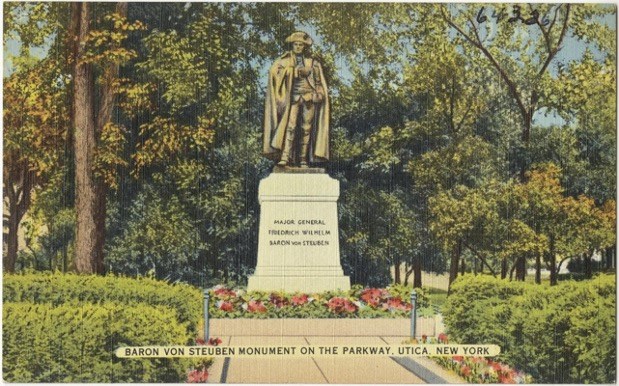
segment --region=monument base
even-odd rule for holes
[[[348,276],[336,276],[332,277],[316,276],[259,276],[253,275],[248,278],[248,291],[279,291],[290,292],[317,293],[338,290],[350,290],[350,280]]]
[[[282,168],[260,181],[259,192],[259,200],[261,205],[257,265],[255,272],[248,280],[248,290],[298,292],[308,293],[350,289],[350,278],[344,275],[340,264],[337,201],[339,197],[339,182],[316,168],[286,170]]]

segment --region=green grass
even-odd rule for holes
[[[442,307],[446,301],[447,297],[447,291],[442,289],[435,288],[429,287],[431,288],[427,288],[427,295],[430,301],[431,305],[436,306],[438,307],[439,311],[443,308]]]

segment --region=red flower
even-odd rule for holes
[[[377,307],[388,294],[387,290],[382,289],[372,288],[367,288],[361,293],[360,298],[362,300],[366,303],[372,307]]]
[[[296,296],[292,296],[291,301],[292,304],[296,306],[299,306],[307,303],[309,298],[308,295],[304,294]]]
[[[471,370],[469,366],[465,365],[463,365],[460,370],[461,375],[465,377],[467,377],[471,374]]]
[[[277,308],[281,308],[289,304],[286,298],[279,295],[275,293],[272,293],[270,296],[270,300],[272,304],[274,304]]]
[[[197,338],[196,340],[196,344],[199,345],[204,345],[207,343],[201,338]]]
[[[259,301],[251,300],[248,302],[247,309],[248,311],[254,313],[263,313],[267,312],[267,308]]]
[[[221,288],[216,288],[214,291],[215,296],[216,296],[221,299],[225,298],[236,297],[236,293],[234,290],[228,289],[224,287],[219,287]]]
[[[439,342],[439,343],[448,344],[448,336],[444,333],[440,333],[437,338]]]
[[[400,310],[411,310],[412,308],[411,304],[403,302],[401,298],[397,297],[396,298],[392,298],[388,299],[386,304],[383,305],[383,308],[393,310],[391,309]]]
[[[457,362],[463,362],[464,359],[463,356],[453,356],[452,359]]]
[[[353,313],[357,311],[357,306],[351,302],[347,299],[339,297],[335,297],[330,299],[326,306],[333,312],[337,314],[349,313]]]
[[[207,382],[208,378],[208,371],[206,370],[193,370],[188,373],[187,380],[188,383],[203,383]]]
[[[504,373],[499,373],[498,377],[499,381],[499,383],[506,384],[512,384],[516,383],[511,374],[510,373],[502,374]]]
[[[234,307],[232,303],[228,301],[224,301],[219,305],[219,309],[224,310],[222,311],[230,312],[234,310]]]
[[[209,345],[213,346],[217,346],[222,343],[222,340],[219,338],[210,338],[208,342]]]
[[[427,335],[422,335],[422,343],[426,343],[427,341]]]

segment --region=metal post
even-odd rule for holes
[[[209,336],[209,304],[210,296],[208,290],[204,290],[204,339],[208,344]]]
[[[416,334],[416,329],[417,299],[417,295],[415,291],[416,290],[412,290],[411,295],[411,303],[412,307],[411,312],[411,338],[415,338]]]

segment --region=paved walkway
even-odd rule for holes
[[[347,384],[370,384],[465,383],[462,379],[444,369],[428,358],[374,356],[341,358],[333,357],[297,358],[235,358],[217,359],[209,371],[209,383],[299,383],[322,384],[326,383]],[[396,319],[340,319],[334,320],[278,319],[264,320],[239,319],[235,320],[212,320],[210,332],[212,337],[220,337],[223,341],[222,345],[371,345],[398,344],[407,339],[407,321]],[[420,323],[419,335],[429,332],[431,322]]]

